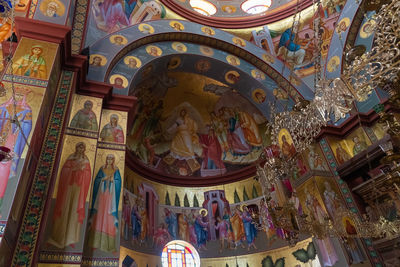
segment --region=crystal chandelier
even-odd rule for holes
[[[277,113],[272,105],[271,109],[272,118],[267,126],[272,138],[272,145],[265,148],[260,158],[261,163],[257,168],[257,177],[261,185],[269,212],[260,212],[261,222],[258,228],[264,230],[268,230],[268,225],[272,222],[279,228],[284,230],[289,244],[295,244],[300,233],[312,235],[320,239],[328,237],[370,237],[390,239],[400,234],[400,220],[390,221],[383,217],[374,222],[360,218],[345,208],[340,209],[338,216],[333,220],[327,217],[322,223],[304,214],[299,214],[292,203],[287,202],[280,206],[269,204],[271,197],[270,193],[282,179],[286,178],[296,165],[297,154],[302,152],[312,144],[322,128],[330,122],[335,122],[344,117],[351,111],[353,101],[365,101],[372,90],[390,81],[393,86],[398,82],[398,75],[400,68],[400,51],[399,47],[400,29],[400,0],[393,0],[390,4],[382,6],[379,12],[372,17],[375,33],[375,45],[370,52],[358,57],[353,49],[346,55],[355,59],[345,70],[341,77],[329,80],[321,77],[321,47],[322,39],[318,30],[321,25],[320,19],[315,31],[318,52],[315,61],[316,70],[315,79],[315,97],[312,101],[301,100],[289,111]],[[279,148],[279,134],[283,128],[290,133],[296,152],[292,156],[283,155]],[[400,139],[400,123],[393,114],[388,114],[381,112],[381,118],[387,125],[388,132]],[[346,217],[353,220],[356,234],[347,232],[341,219]],[[400,91],[392,88],[384,88],[391,96],[391,101],[400,107],[400,97],[395,94]]]

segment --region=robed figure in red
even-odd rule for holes
[[[80,241],[81,233],[81,228],[84,222],[86,211],[85,205],[88,192],[91,181],[91,169],[89,160],[85,154],[86,146],[84,142],[78,142],[75,147],[75,152],[68,157],[61,170],[59,179],[58,188],[54,211],[53,218],[53,227],[51,236],[49,243],[57,247],[62,248],[70,245],[72,246]]]

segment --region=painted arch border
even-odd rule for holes
[[[277,84],[291,95],[295,95],[308,100],[314,98],[314,91],[310,88],[277,58],[273,56],[274,62],[270,64],[263,59],[263,55],[268,55],[265,50],[251,43],[244,40],[245,44],[245,48],[239,47],[234,44],[233,40],[236,36],[218,29],[212,28],[215,33],[213,36],[209,36],[201,30],[205,26],[186,21],[178,21],[184,25],[184,31],[177,32],[170,26],[170,22],[175,20],[158,20],[145,23],[154,28],[154,34],[146,34],[141,32],[138,28],[139,25],[133,25],[114,33],[110,34],[99,40],[89,47],[90,54],[100,54],[107,58],[107,63],[103,66],[89,66],[87,79],[102,82],[107,82],[106,79],[116,63],[135,48],[156,42],[165,41],[177,41],[190,42],[221,50],[236,56],[243,60],[248,62],[256,67],[272,78]],[[127,38],[127,46],[118,46],[110,43],[110,37],[113,35],[121,35]],[[296,86],[288,81],[294,78],[300,83]]]

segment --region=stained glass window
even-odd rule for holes
[[[194,247],[190,244],[184,241],[179,240],[175,240],[168,243],[163,249],[161,258],[162,260],[162,267],[200,267],[200,259],[198,254]]]

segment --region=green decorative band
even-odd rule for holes
[[[32,266],[32,262],[35,250],[37,239],[39,232],[50,181],[55,162],[55,158],[57,153],[57,148],[61,138],[62,128],[63,122],[65,118],[69,100],[71,93],[71,88],[73,83],[74,73],[70,71],[63,71],[61,77],[59,87],[56,94],[54,103],[50,117],[39,160],[35,172],[24,215],[12,261],[12,265],[17,267],[28,266]]]
[[[72,29],[71,48],[73,54],[79,54],[82,43],[85,26],[86,20],[86,14],[88,7],[88,0],[78,0],[77,2],[76,0],[76,5],[73,23]]]

